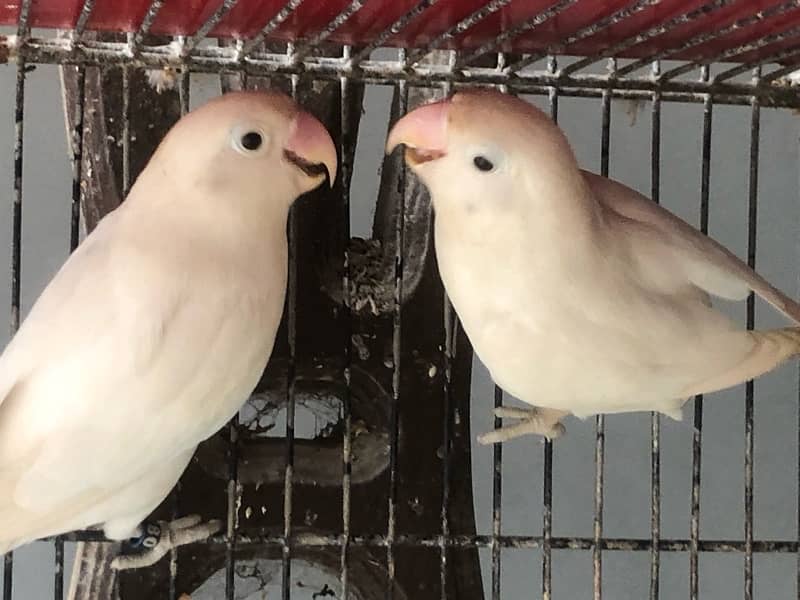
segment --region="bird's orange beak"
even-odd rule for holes
[[[400,119],[391,130],[388,137],[386,147],[386,154],[391,153],[398,144],[404,144],[406,148],[405,158],[410,165],[414,166],[440,158],[446,154],[448,140],[447,135],[448,115],[451,100],[447,99],[422,106],[412,111]]]
[[[335,146],[326,128],[315,117],[304,111],[298,111],[291,124],[288,141],[283,149],[285,158],[308,175],[312,177],[323,175],[323,171],[327,171],[329,184],[332,188],[337,172],[337,155]]]

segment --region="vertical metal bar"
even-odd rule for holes
[[[651,412],[651,539],[650,600],[658,600],[659,594],[660,559],[659,548],[660,532],[661,484],[660,471],[660,416],[658,412]],[[651,197],[654,202],[660,203],[660,152],[661,130],[661,93],[657,91],[653,93],[651,121]],[[652,66],[653,77],[657,78],[660,72],[660,61],[655,61]]]
[[[55,553],[54,558],[54,600],[63,600],[64,576],[64,541],[62,537],[57,537],[54,541],[54,549]]]
[[[694,403],[694,421],[692,451],[692,479],[690,517],[690,562],[689,585],[690,600],[698,600],[699,594],[699,536],[700,502],[701,464],[703,402],[703,395],[696,395]],[[704,99],[704,105],[702,139],[700,217],[700,228],[702,233],[707,234],[709,226],[709,207],[711,144],[713,100],[711,94],[707,94]],[[701,81],[705,82],[709,81],[709,66],[704,66],[701,71]]]
[[[190,74],[188,66],[184,64],[181,68],[179,78],[179,85],[178,85],[181,116],[185,115],[189,112],[190,100]]]
[[[239,521],[238,516],[238,509],[240,497],[240,489],[238,477],[238,437],[239,415],[238,412],[230,421],[228,425],[228,446],[226,450],[226,457],[228,469],[226,533],[225,574],[225,588],[226,600],[233,600],[235,592],[235,555],[236,539]],[[221,75],[220,80],[223,94],[229,91],[226,78]],[[246,89],[245,73],[239,72],[242,89]]]
[[[502,515],[502,443],[495,443],[493,447],[493,469],[492,478],[493,482],[492,495],[492,533],[491,558],[492,600],[501,600],[501,547],[499,543],[499,536],[501,535]],[[494,407],[497,408],[503,405],[503,390],[495,384],[494,391]],[[502,427],[502,420],[495,415],[494,420],[494,430]]]
[[[349,600],[348,552],[351,533],[351,452],[352,430],[351,398],[350,391],[351,379],[352,321],[350,295],[350,260],[349,247],[351,235],[350,228],[350,185],[353,169],[351,149],[356,141],[352,139],[353,129],[349,94],[351,81],[346,77],[340,77],[340,84],[340,166],[342,191],[341,202],[343,233],[343,253],[342,305],[344,323],[343,374],[345,385],[342,395],[342,403],[344,426],[343,442],[342,501],[342,543],[340,561],[340,576],[343,600]],[[349,57],[350,47],[344,47],[343,54]]]
[[[601,547],[603,516],[603,492],[604,450],[604,415],[600,414],[596,416],[595,447],[595,485],[593,531],[594,542],[593,549],[593,600],[600,600],[602,596],[602,552]],[[601,142],[601,175],[607,178],[609,171],[609,158],[611,106],[611,95],[610,90],[604,90],[601,102],[602,121]],[[616,69],[616,59],[609,59],[609,72],[612,76]]]
[[[80,210],[82,198],[83,128],[85,96],[85,66],[76,64],[76,101],[73,106],[73,126],[70,136],[72,186],[71,187],[70,242],[70,253],[78,247],[80,230]],[[56,537],[54,544],[55,556],[54,561],[54,596],[55,600],[63,599],[64,577],[64,541],[62,537]],[[71,65],[63,68],[73,68]]]
[[[288,224],[288,268],[287,291],[287,328],[288,350],[287,383],[287,398],[285,444],[284,499],[283,513],[284,521],[282,556],[282,600],[290,600],[291,592],[291,572],[293,488],[295,404],[296,367],[297,309],[297,242],[298,232],[296,211],[293,206],[289,211]],[[291,78],[292,88],[292,98],[297,99],[297,87],[299,78],[294,74]]]
[[[17,58],[17,67],[15,85],[15,132],[13,158],[12,231],[11,282],[11,303],[10,326],[12,336],[19,329],[20,317],[22,205],[24,95],[26,68],[25,54],[21,52]],[[3,600],[11,600],[13,583],[13,552],[7,552],[4,557],[3,592]],[[32,0],[26,0],[21,3],[18,21],[18,34],[23,50],[29,33],[28,19]]]
[[[551,600],[552,588],[552,558],[551,549],[552,527],[552,471],[553,449],[552,442],[545,437],[544,444],[543,471],[543,530],[542,553],[542,600]],[[559,89],[552,85],[548,90],[548,97],[551,117],[555,123],[558,123]],[[556,56],[550,56],[547,60],[547,71],[551,74],[556,74],[558,66]]]
[[[130,160],[131,146],[130,115],[131,117],[131,91],[130,87],[131,69],[130,65],[123,65],[122,70],[122,178],[122,194],[123,202],[129,191],[131,184]]]
[[[502,532],[502,458],[503,452],[502,443],[495,443],[493,447],[492,496],[491,574],[492,600],[501,600],[502,553],[500,539]],[[504,391],[495,383],[494,390],[494,411],[503,405]],[[499,52],[497,56],[497,70],[505,68],[507,58],[505,53]],[[493,420],[494,430],[502,427],[502,420],[495,415]],[[503,93],[508,93],[508,87],[502,84],[499,89]]]
[[[234,555],[238,525],[238,517],[237,510],[239,489],[238,476],[238,427],[239,419],[237,414],[231,420],[229,424],[229,442],[227,451],[228,469],[227,512],[226,545],[225,565],[226,569],[225,582],[225,588],[226,600],[233,600],[235,591],[235,559]]]
[[[450,491],[450,464],[452,413],[453,408],[452,395],[452,373],[456,350],[456,341],[458,333],[458,319],[448,295],[445,290],[443,300],[443,316],[445,328],[445,337],[443,348],[444,379],[443,388],[443,418],[442,497],[440,515],[441,527],[440,550],[440,599],[447,599],[447,549],[450,532],[449,525]],[[456,60],[456,53],[451,51],[448,57],[448,66],[452,69]],[[451,91],[451,82],[446,82],[443,86],[444,95],[448,96]]]
[[[178,82],[179,100],[181,115],[183,117],[189,112],[190,100],[190,73],[187,65],[183,65],[178,76]],[[178,568],[177,561],[178,553],[177,548],[170,548],[169,558],[170,566],[169,570],[168,591],[167,589],[169,600],[176,600],[178,595],[177,584],[176,580]],[[170,505],[171,519],[174,520],[178,518],[179,514],[179,502],[181,487],[181,483],[179,480],[170,495]],[[123,115],[123,128],[126,124],[129,124],[129,113],[127,120]],[[123,105],[127,99],[129,112],[130,108],[130,98],[123,97]],[[123,155],[123,172],[125,168],[125,158]],[[123,135],[123,143],[128,136]],[[123,72],[123,86],[125,83]],[[130,167],[128,163],[128,172]]]
[[[745,550],[744,573],[744,600],[752,600],[753,596],[753,460],[754,438],[753,424],[754,418],[754,390],[753,381],[749,380],[745,386]],[[760,121],[760,105],[757,96],[752,96],[751,101],[751,118],[748,197],[748,232],[747,259],[749,267],[754,268],[756,260],[758,176]],[[755,299],[752,291],[747,300],[747,329],[753,329],[755,318]],[[754,83],[758,83],[760,67],[754,70]]]
[[[394,294],[392,348],[392,400],[390,408],[390,444],[389,463],[390,475],[388,495],[387,556],[388,585],[386,598],[393,600],[394,594],[396,564],[395,566],[394,545],[396,534],[397,474],[398,464],[399,406],[400,389],[402,325],[401,303],[403,283],[403,260],[405,197],[406,182],[405,177],[405,169],[402,169],[399,183],[399,215],[395,227]],[[405,82],[398,82],[399,117],[407,112],[408,90]],[[399,60],[406,65],[406,52],[402,48],[399,52]]]
[[[70,243],[70,252],[78,246],[79,238],[80,212],[82,189],[82,179],[81,175],[83,144],[83,128],[85,93],[85,67],[78,64],[75,68],[77,73],[76,82],[77,94],[74,106],[73,127],[71,134],[70,146],[72,151],[71,160],[72,181],[71,198]]]
[[[449,299],[445,293],[443,304],[443,315],[445,327],[445,339],[443,348],[444,370],[443,410],[444,414],[443,424],[442,495],[440,515],[441,525],[440,560],[440,599],[445,600],[447,597],[446,581],[447,565],[447,544],[449,536],[450,471],[451,429],[452,393],[452,368],[455,352],[455,346],[457,322],[455,312]]]

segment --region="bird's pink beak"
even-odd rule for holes
[[[289,137],[284,149],[284,157],[310,177],[324,176],[324,172],[327,171],[329,184],[332,188],[337,172],[337,155],[335,146],[327,130],[315,117],[304,111],[298,111],[291,124]]]
[[[447,135],[448,115],[451,100],[447,99],[422,106],[412,111],[400,119],[394,126],[390,132],[387,140],[386,149],[387,154],[393,151],[397,145],[404,144],[407,148],[405,156],[407,162],[412,166],[417,165],[440,158],[446,154],[448,140]]]

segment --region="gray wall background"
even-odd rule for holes
[[[24,315],[68,254],[69,239],[70,175],[57,67],[39,66],[28,76],[26,90],[22,306]],[[797,540],[798,481],[798,367],[795,361],[755,383],[755,538]],[[767,279],[791,295],[798,297],[799,231],[797,116],[788,110],[761,109],[757,266]],[[701,537],[708,539],[744,539],[744,392],[742,387],[709,396],[705,403],[701,500]],[[605,535],[612,537],[650,537],[650,419],[647,413],[606,417]],[[750,107],[714,106],[710,234],[741,257],[746,256]],[[594,473],[594,420],[567,419],[567,435],[554,444],[553,536],[592,536]],[[702,105],[662,104],[661,199],[663,204],[696,227],[699,223]],[[526,438],[504,445],[503,532],[519,534],[541,534],[542,442],[536,438]],[[692,411],[689,403],[682,423],[662,418],[662,538],[688,538],[691,476]],[[367,93],[352,193],[354,235],[366,235],[371,224],[391,94],[390,88],[370,87]],[[644,103],[633,124],[630,103],[614,101],[612,108],[610,176],[650,195],[650,103]],[[0,265],[10,265],[14,66],[0,66]],[[559,119],[584,167],[600,171],[600,100],[561,98]],[[614,600],[646,598],[649,582],[649,553],[605,552],[603,561],[605,597]],[[15,600],[52,597],[52,544],[34,543],[15,552]],[[743,556],[738,554],[702,554],[700,562],[701,597],[705,600],[726,600],[743,596]],[[541,553],[536,550],[503,550],[502,597],[511,600],[540,597]],[[591,598],[591,551],[553,551],[554,599]],[[796,555],[755,556],[755,598],[773,600],[796,597]],[[491,534],[491,449],[474,444],[472,466],[478,533]],[[688,553],[662,553],[661,598],[672,600],[688,596]],[[475,435],[491,428],[492,383],[482,365],[475,365],[472,387],[472,428]],[[195,75],[192,80],[193,105],[219,91],[214,77]],[[784,321],[761,302],[757,305],[756,326],[776,326]],[[0,294],[0,315],[9,315],[10,291],[6,285]],[[744,324],[745,303],[723,307]],[[489,592],[488,549],[483,553],[485,586]],[[0,326],[0,342],[5,346],[9,329]],[[534,97],[531,101],[546,108],[546,98]]]

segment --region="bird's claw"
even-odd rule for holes
[[[565,433],[566,429],[557,419],[554,421],[545,417],[543,409],[533,408],[529,409],[505,406],[499,406],[494,409],[494,415],[498,418],[511,418],[520,420],[512,425],[504,426],[485,434],[479,435],[477,439],[479,443],[486,445],[504,442],[528,434],[540,435],[552,441]]]
[[[141,535],[127,542],[123,543],[122,554],[114,559],[111,565],[113,569],[119,570],[136,569],[151,566],[157,562],[172,549],[206,539],[222,528],[222,521],[214,519],[202,524],[200,515],[190,515],[170,522],[163,521],[143,524]]]

